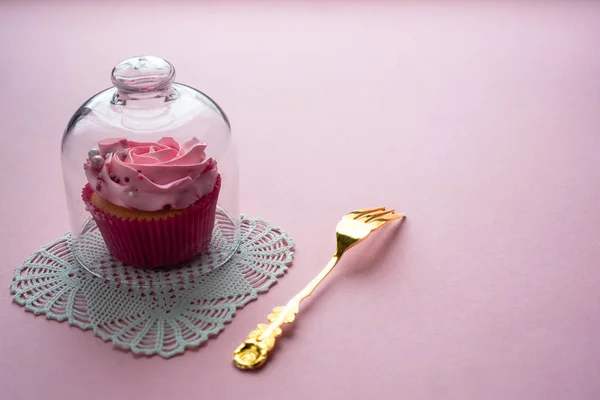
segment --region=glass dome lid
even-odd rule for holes
[[[190,268],[190,277],[205,273],[225,263],[234,253],[239,242],[238,176],[237,161],[228,118],[218,104],[205,94],[189,86],[175,82],[175,68],[168,61],[152,56],[139,56],[124,60],[113,68],[111,78],[114,86],[100,92],[84,103],[75,113],[67,125],[61,144],[62,164],[74,254],[78,261],[92,273],[110,280],[135,280],[128,275],[156,274],[168,267]]]

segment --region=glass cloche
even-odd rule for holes
[[[87,101],[75,112],[64,132],[61,146],[63,175],[69,212],[74,255],[81,265],[95,275],[124,284],[143,285],[182,283],[223,265],[236,252],[240,237],[237,160],[229,122],[223,110],[207,95],[189,86],[175,82],[175,69],[167,60],[151,56],[138,56],[123,61],[112,69],[112,87],[100,92]]]

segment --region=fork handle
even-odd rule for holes
[[[271,314],[267,317],[269,324],[260,324],[248,335],[246,339],[233,353],[233,359],[236,366],[241,369],[255,369],[261,367],[267,360],[268,355],[274,346],[277,338],[282,333],[281,326],[287,323],[293,322],[299,310],[299,306],[301,301],[312,294],[314,290],[327,276],[331,272],[338,262],[340,258],[339,256],[334,256],[323,270],[314,278],[284,306],[276,307]]]

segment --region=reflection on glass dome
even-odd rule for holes
[[[82,265],[95,274],[111,280],[110,259],[120,266],[151,268],[170,267],[197,262],[199,271],[207,271],[204,260],[211,259],[211,270],[223,264],[234,252],[239,242],[238,179],[237,162],[228,119],[219,106],[210,98],[196,89],[174,82],[175,70],[170,63],[157,57],[141,56],[123,61],[112,70],[112,81],[115,86],[98,93],[78,109],[67,126],[62,142],[62,163],[75,256]],[[105,254],[101,262],[90,256],[93,252]],[[207,253],[218,254],[218,257],[207,257]]]

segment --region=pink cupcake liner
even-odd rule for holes
[[[88,183],[82,190],[82,198],[96,223],[110,253],[117,259],[126,264],[144,268],[150,268],[172,266],[190,259],[208,248],[210,243],[214,226],[217,202],[221,184],[221,179],[219,175],[213,191],[191,206],[176,215],[149,220],[124,218],[109,214],[96,207],[90,200],[94,192]]]

